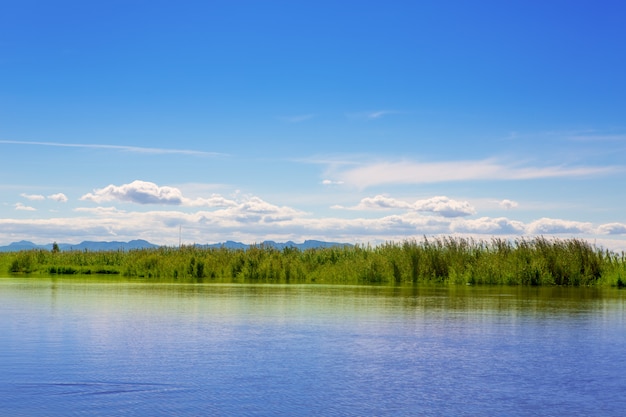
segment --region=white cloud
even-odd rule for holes
[[[199,198],[193,199],[184,197],[182,193],[178,188],[166,186],[159,186],[155,183],[137,180],[129,184],[124,184],[120,186],[110,185],[104,188],[95,190],[82,196],[79,200],[86,201],[93,201],[97,203],[109,202],[115,200],[140,204],[151,204],[174,205],[193,207],[233,207],[237,205],[235,201],[227,199],[217,194],[214,194],[207,198]]]
[[[19,203],[14,204],[15,210],[22,211],[36,211],[36,209],[32,207],[28,206],[23,205],[25,204]]]
[[[193,207],[207,207],[211,208],[220,207],[233,207],[237,205],[237,202],[233,200],[227,199],[222,196],[214,193],[211,197],[207,198],[198,198],[194,199],[184,198],[182,199],[183,205]]]
[[[28,200],[35,201],[42,201],[46,199],[47,198],[43,195],[37,194],[29,194],[24,193],[20,194],[20,196]],[[47,196],[48,199],[64,203],[68,201],[68,198],[62,193],[58,193]]]
[[[422,200],[418,200],[413,203],[381,195],[377,195],[374,197],[367,197],[362,199],[357,206],[345,208],[353,210],[364,210],[399,209],[433,213],[445,217],[455,217],[472,215],[477,211],[466,201],[459,201],[453,200],[445,196],[438,196]],[[344,208],[341,206],[334,206],[331,208]]]
[[[127,212],[123,210],[119,210],[114,207],[99,207],[91,208],[80,207],[73,210],[82,213],[88,213],[98,215],[107,215],[122,214]]]
[[[358,205],[352,209],[358,210],[379,209],[412,209],[413,205],[405,201],[400,200],[388,197],[382,195],[378,195],[374,197],[367,197],[362,199]]]
[[[544,178],[571,177],[577,177],[612,174],[621,170],[614,167],[591,167],[585,166],[575,167],[553,166],[542,167],[532,166],[508,165],[492,159],[469,161],[428,162],[422,163],[410,161],[384,162],[378,162],[346,167],[331,165],[326,175],[350,185],[363,189],[368,187],[386,184],[415,184],[457,181],[484,180],[524,180]]]
[[[329,186],[330,185],[339,185],[343,184],[343,181],[335,181],[328,179],[326,179],[322,181],[322,184],[325,185]]]
[[[57,193],[55,194],[50,195],[46,198],[59,202],[66,203],[68,200],[67,196],[65,194],[61,193]]]
[[[620,223],[610,223],[606,224],[600,225],[598,229],[599,233],[604,234],[615,235],[622,234],[626,234],[626,224]]]
[[[563,233],[577,234],[592,233],[593,231],[592,224],[590,223],[558,219],[542,218],[530,223],[527,227],[527,233],[536,235],[545,234],[565,234]]]
[[[518,207],[519,204],[515,201],[505,199],[499,202],[500,207],[506,210],[510,210]]]
[[[110,185],[102,189],[94,190],[94,192],[83,195],[79,200],[90,200],[99,203],[117,200],[131,202],[141,204],[159,204],[178,205],[182,204],[183,198],[182,193],[176,188],[166,186],[160,187],[153,183],[144,181],[136,180],[129,184],[125,184],[120,186]]]
[[[454,221],[451,225],[451,231],[460,233],[483,234],[493,234],[497,235],[502,234],[510,234],[517,235],[525,233],[525,225],[521,222],[508,219],[503,217],[497,218],[482,217],[478,219],[459,219]]]
[[[466,201],[456,201],[444,196],[438,196],[424,200],[419,200],[415,202],[414,206],[416,210],[424,212],[431,212],[446,217],[456,217],[472,215],[476,213],[475,209]]]
[[[245,226],[251,224],[272,224],[289,221],[307,214],[303,212],[286,206],[277,206],[267,202],[257,197],[251,197],[241,202],[226,208],[210,212],[202,212],[198,213],[201,217],[203,223],[210,224],[226,224],[230,226]]]
[[[36,194],[29,194],[24,193],[20,194],[20,196],[26,199],[33,201],[38,201],[45,200],[45,196]]]

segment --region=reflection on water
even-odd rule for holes
[[[622,415],[626,405],[622,393],[626,391],[624,291],[573,288],[455,287],[390,287],[222,284],[188,284],[60,279],[4,278],[0,280],[0,409],[4,415],[463,415]]]

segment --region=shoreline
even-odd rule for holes
[[[427,283],[440,284],[549,286],[586,286],[623,288],[626,284],[626,255],[595,248],[587,242],[578,239],[552,240],[537,238],[512,242],[498,239],[483,243],[455,237],[368,246],[316,248],[303,250],[287,246],[281,250],[272,247],[252,246],[248,249],[204,248],[185,246],[174,248],[164,247],[123,251],[48,251],[43,249],[0,253],[0,273],[61,276],[81,275],[85,276],[106,275],[140,279],[170,279],[185,282],[225,282],[319,284],[394,285]]]

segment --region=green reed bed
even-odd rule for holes
[[[532,239],[478,241],[460,238],[440,238],[388,243],[377,246],[350,246],[301,250],[289,247],[281,250],[266,246],[252,246],[246,250],[210,249],[189,246],[123,251],[56,251],[34,250],[0,254],[0,271],[11,273],[44,274],[114,274],[129,278],[151,278],[209,282],[213,281],[228,282],[370,284],[443,283],[457,284],[603,286],[622,287],[626,285],[626,254],[598,249],[582,239],[552,240],[541,237]]]

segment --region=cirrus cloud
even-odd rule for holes
[[[178,154],[185,155],[208,156],[224,156],[224,154],[196,150],[180,149],[156,148],[152,148],[135,146],[104,144],[90,144],[68,143],[32,141],[0,140],[0,144],[8,144],[34,146],[59,147],[72,148],[93,149],[97,150],[106,149],[148,154]]]
[[[315,115],[313,114],[299,114],[301,115],[283,116],[279,117],[278,119],[285,122],[292,123],[300,123],[311,119],[315,117]]]
[[[563,166],[526,166],[519,164],[507,164],[494,159],[478,160],[430,162],[400,161],[365,163],[355,166],[338,166],[332,163],[326,173],[327,177],[361,189],[387,184],[419,184],[458,181],[485,180],[529,180],[547,178],[583,177],[613,174],[624,170],[618,167],[575,166],[571,167]]]

